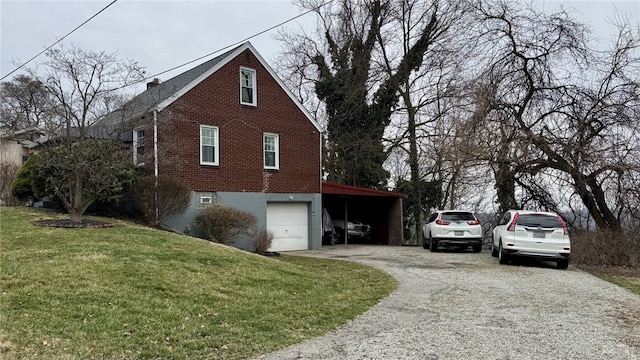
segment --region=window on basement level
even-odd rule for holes
[[[252,69],[246,68],[240,68],[240,100],[241,104],[248,105],[256,106],[256,71]]]
[[[218,128],[213,126],[200,125],[200,164],[205,165],[218,165],[219,161]]]
[[[133,160],[134,164],[139,165],[144,165],[145,142],[144,140],[145,132],[143,129],[138,129],[133,131]]]
[[[264,159],[264,169],[279,169],[279,136],[276,134],[269,134],[265,133],[263,137]]]
[[[200,193],[199,196],[199,202],[198,207],[199,209],[203,209],[211,206],[215,204],[216,202],[216,194],[214,193]]]

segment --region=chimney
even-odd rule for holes
[[[147,83],[147,89],[149,89],[156,86],[160,84],[160,79],[158,78],[154,78],[153,80]]]

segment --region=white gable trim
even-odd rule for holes
[[[172,95],[158,104],[157,108],[159,112],[170,105],[179,98],[181,97],[196,86],[210,76],[229,62],[234,58],[242,53],[246,48],[246,42],[244,45],[239,47],[225,58],[220,61],[211,68],[182,88],[177,91]]]
[[[319,125],[304,106],[300,102],[293,94],[284,83],[281,79],[256,50],[248,41],[247,43],[248,47],[253,53],[263,66],[276,81],[294,103],[303,113],[319,132],[323,131]]]
[[[304,106],[295,97],[280,78],[253,46],[250,42],[245,42],[245,43],[232,52],[225,58],[220,61],[211,68],[194,80],[157,105],[156,109],[160,111],[167,107],[171,104],[228,63],[233,59],[238,56],[246,50],[249,49],[261,64],[276,81],[294,103],[303,113],[316,129],[320,132],[322,131],[319,125]]]

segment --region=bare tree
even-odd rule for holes
[[[568,181],[599,228],[620,229],[620,215],[614,211],[620,204],[615,204],[617,184],[632,165],[626,158],[638,149],[629,142],[639,130],[633,120],[637,119],[638,97],[638,37],[628,29],[628,24],[622,26],[618,42],[610,52],[602,55],[589,49],[584,26],[572,20],[565,10],[548,16],[532,9],[515,8],[504,2],[479,4],[478,10],[485,25],[483,36],[491,46],[492,61],[488,71],[496,81],[489,115],[512,124],[515,131],[509,134],[517,144],[513,156],[502,159],[510,162],[511,170],[535,176],[543,174],[545,169],[557,170]]]
[[[121,146],[117,139],[97,130],[95,126],[103,117],[121,106],[126,95],[126,87],[142,79],[144,73],[135,62],[119,60],[115,54],[100,52],[85,51],[75,47],[67,48],[61,47],[47,52],[48,60],[42,64],[43,70],[29,69],[30,76],[51,101],[51,106],[38,115],[40,120],[48,131],[48,141],[43,146],[37,173],[45,179],[46,189],[58,197],[68,212],[72,221],[80,222],[83,213],[92,202],[99,197],[119,190],[124,182],[133,175],[129,152]]]
[[[11,81],[4,82],[0,84],[0,125],[6,133],[12,133],[17,131],[36,127],[43,128],[46,124],[46,117],[53,107],[51,96],[37,79],[27,75],[18,75]]]
[[[461,63],[454,58],[461,43],[455,39],[452,29],[464,21],[465,2],[431,1],[427,2],[421,1],[402,0],[397,2],[390,8],[389,23],[385,32],[379,32],[378,39],[380,45],[381,61],[380,68],[392,79],[403,76],[398,83],[398,92],[401,104],[394,109],[392,127],[392,135],[386,137],[388,145],[387,152],[392,151],[397,148],[404,150],[410,171],[410,195],[417,203],[426,198],[422,192],[425,175],[422,162],[424,151],[421,145],[420,132],[429,133],[423,129],[427,124],[435,122],[444,115],[443,102],[453,94],[452,90],[456,85],[456,68]],[[438,21],[432,27],[428,45],[421,55],[421,63],[411,71],[396,71],[398,67],[410,65],[396,60],[418,55],[410,53],[413,44],[423,36],[424,29],[422,25],[435,19]],[[415,228],[418,244],[422,241],[423,206],[413,206],[409,220]]]

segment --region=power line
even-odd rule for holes
[[[272,30],[306,15],[334,2],[336,0],[327,0],[316,7],[308,10],[268,28],[254,34],[236,42],[223,47],[207,54],[168,69],[142,79],[125,85],[118,88],[121,89],[126,88],[154,78],[166,73],[180,68],[230,48],[241,44],[253,38]],[[119,0],[113,0],[112,2],[90,18],[59,40],[11,72],[0,79],[0,81],[4,79],[58,43],[106,9]]]
[[[25,62],[17,67],[12,71],[7,74],[0,79],[0,81],[3,80],[29,63],[41,55],[45,52],[53,47],[80,28],[119,0],[114,0],[99,11],[82,23],[68,33],[58,40]]]
[[[155,74],[130,84],[123,86],[123,88],[137,84],[159,76],[168,72],[172,71],[200,60],[222,51],[241,44],[253,38],[263,34],[281,26],[297,19],[310,13],[316,11],[322,7],[331,3],[336,0],[329,0],[313,8],[308,10],[271,27],[256,33],[243,39],[207,54],[194,59],[171,68]]]

